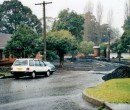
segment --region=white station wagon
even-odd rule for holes
[[[45,64],[45,63],[40,60],[36,59],[16,59],[12,66],[11,67],[11,75],[12,73],[17,80],[19,77],[26,76],[32,76],[30,77],[35,78],[36,75],[42,75],[42,74],[46,76],[47,77],[51,76],[50,75],[51,68]]]

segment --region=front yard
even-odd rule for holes
[[[101,84],[95,88],[91,88],[85,89],[85,93],[86,93],[91,96],[98,99],[106,102],[115,103],[130,103],[130,78],[125,78],[123,79],[113,79],[105,82]]]
[[[7,68],[0,67],[0,76],[3,76],[1,75],[6,76],[10,76],[11,75],[10,71],[10,67],[5,67]]]

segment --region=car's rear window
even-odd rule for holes
[[[16,60],[13,65],[16,66],[24,66],[28,65],[28,60]]]

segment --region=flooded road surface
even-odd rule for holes
[[[16,80],[12,78],[8,79],[0,79],[0,110],[97,110],[97,108],[83,100],[82,96],[82,92],[85,88],[93,86],[95,86],[100,83],[103,82],[102,78],[103,74],[94,74],[88,71],[75,71],[59,70],[49,77],[40,76],[35,79],[32,79],[28,77],[24,78],[20,78],[19,80]]]

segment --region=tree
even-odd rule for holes
[[[101,43],[100,46],[100,55],[106,58],[106,51],[107,47],[106,43]]]
[[[95,30],[95,25],[96,19],[94,15],[93,14],[93,3],[92,5],[91,1],[88,1],[85,7],[84,21],[84,38],[83,36],[84,41],[88,41],[86,42],[93,41],[94,43],[93,38],[95,38],[95,34],[94,36]],[[93,31],[94,29],[94,33]]]
[[[97,21],[100,26],[101,24],[103,12],[103,7],[101,3],[99,1],[97,5],[97,11],[96,9],[97,13],[96,12],[97,16]]]
[[[86,56],[91,53],[93,53],[93,46],[95,45],[94,42],[90,41],[91,42],[83,41],[80,43],[80,52],[84,53]]]
[[[111,44],[111,48],[112,52],[126,52],[126,51],[123,46],[121,40],[122,39],[116,39],[116,41]]]
[[[97,28],[98,34],[99,38],[98,36],[99,40],[99,45],[101,42],[102,35],[101,24],[102,19],[103,15],[102,17],[103,13],[103,7],[101,3],[99,2],[98,2],[96,11],[97,11],[96,15],[97,13]]]
[[[58,20],[55,20],[53,25],[52,27],[52,31],[66,30],[70,32],[71,32],[71,33],[78,41],[82,41],[83,30],[84,28],[83,29],[84,20],[83,16],[76,14],[78,13],[72,12],[74,11],[69,12],[69,9],[64,9],[66,10],[63,10],[59,13],[58,18]]]
[[[39,49],[38,45],[41,44],[41,40],[39,40],[37,35],[33,30],[33,29],[24,24],[21,24],[18,29],[12,37],[12,38],[7,44],[4,51],[6,55],[10,55],[8,54],[10,53],[14,55],[14,57],[19,58],[26,58],[31,57],[33,58],[35,56]]]
[[[130,16],[128,16],[124,23],[123,27],[124,31],[126,31],[130,30]]]
[[[4,1],[3,4],[0,5],[0,32],[5,33],[13,34],[14,32],[15,31],[16,31],[19,26],[21,22],[23,22],[32,28],[38,33],[41,33],[42,31],[40,19],[39,21],[38,18],[33,14],[32,13],[31,9],[25,6],[23,6],[21,2],[17,0],[11,0],[9,1]]]
[[[130,0],[126,0],[125,5],[125,14],[124,19],[125,19],[123,27],[124,31],[126,31],[130,29]]]
[[[111,48],[112,52],[116,52],[117,54],[117,59],[118,57],[120,62],[121,54],[122,52],[126,52],[126,49],[123,47],[121,39],[116,39],[116,41],[115,42],[111,44]]]
[[[92,2],[90,1],[88,1],[85,7],[85,13],[89,13],[87,12],[92,13],[93,13],[93,10],[94,6]]]
[[[113,10],[111,8],[108,12],[108,14],[107,21],[110,28],[112,27],[113,19]]]
[[[126,0],[125,5],[124,9],[125,7],[124,14],[124,19],[126,20],[128,16],[129,18],[130,14],[130,0]]]
[[[121,36],[118,28],[113,28],[112,26],[111,31],[112,31],[111,34],[111,40],[115,40]]]
[[[57,31],[48,33],[47,38],[47,47],[48,49],[46,50],[50,50],[57,53],[60,59],[60,66],[62,67],[64,63],[64,55],[72,51],[73,49],[73,51],[77,50],[76,46],[74,45],[75,39],[69,32],[64,30],[59,30],[61,31]]]
[[[75,39],[73,40],[72,40],[71,44],[71,48],[70,53],[72,56],[73,59],[77,54],[79,52],[79,48],[78,43]]]
[[[52,27],[53,24],[56,19],[57,18],[50,17],[46,17],[46,30],[47,32],[51,31]],[[43,18],[40,18],[40,20],[43,24]]]
[[[122,36],[121,39],[122,47],[123,45],[124,49],[128,50],[130,45],[130,30],[126,31],[125,31]]]
[[[107,30],[109,26],[107,25],[109,24],[102,24],[100,27],[102,31],[101,30],[101,35],[100,39],[101,37],[101,42],[100,43],[108,42],[108,35]]]
[[[97,26],[97,22],[95,17],[92,13],[88,12],[86,14],[85,12],[84,20],[85,18],[84,29],[84,40],[88,42],[91,41],[95,43],[96,44],[98,44],[99,38],[98,40]]]

